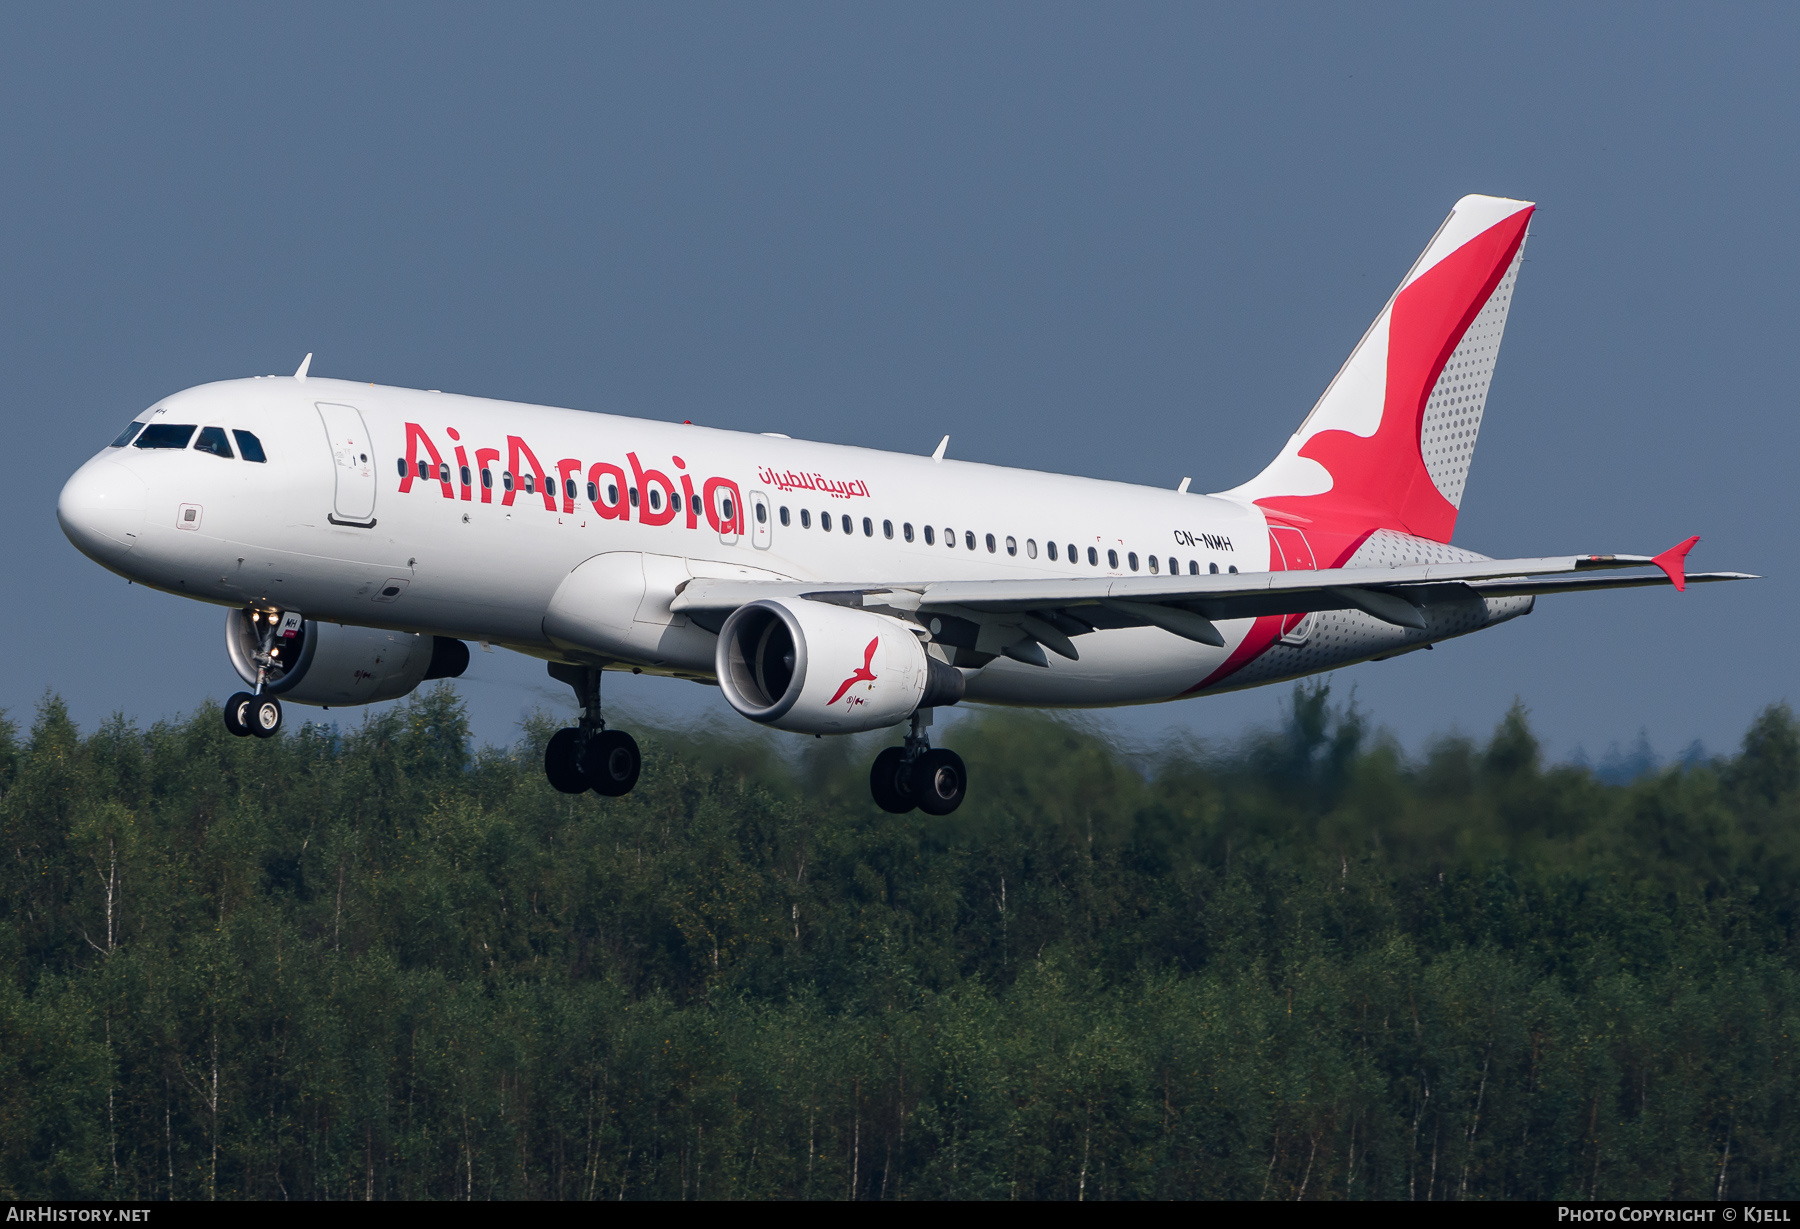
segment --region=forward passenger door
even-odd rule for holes
[[[373,528],[376,493],[376,481],[371,439],[359,410],[351,406],[327,403],[316,403],[332,455],[335,475],[334,514],[327,518],[333,524]]]

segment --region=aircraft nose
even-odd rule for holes
[[[128,468],[109,460],[95,460],[79,469],[64,486],[57,504],[58,520],[65,534],[83,553],[100,562],[116,561],[132,550],[144,525],[147,502],[147,485]]]

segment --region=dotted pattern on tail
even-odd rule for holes
[[[1452,354],[1430,396],[1421,425],[1421,452],[1424,464],[1438,490],[1451,505],[1459,508],[1501,342],[1522,253],[1522,249]]]
[[[1428,564],[1479,562],[1489,558],[1476,552],[1397,531],[1383,529],[1371,534],[1342,566],[1347,568],[1362,567],[1394,567]]]

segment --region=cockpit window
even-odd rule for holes
[[[240,456],[248,462],[265,463],[267,459],[262,445],[256,435],[248,431],[234,429],[232,433],[236,440]],[[464,486],[468,485],[465,477]]]
[[[202,429],[194,446],[196,451],[208,453],[228,459],[233,459],[233,454],[224,429],[216,426],[209,426]]]
[[[197,428],[194,424],[153,423],[147,426],[137,438],[135,446],[141,449],[185,449]]]
[[[143,422],[133,421],[127,426],[111,444],[110,447],[121,448],[129,444],[144,427]]]

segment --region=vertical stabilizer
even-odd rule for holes
[[[1333,539],[1388,528],[1447,543],[1453,531],[1506,319],[1533,203],[1473,194],[1461,199],[1300,427],[1274,461],[1252,481],[1225,494],[1251,500],[1279,519],[1317,527],[1313,534]]]

